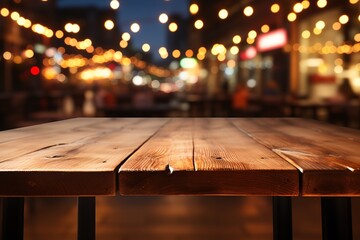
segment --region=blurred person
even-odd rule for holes
[[[235,116],[245,116],[248,106],[249,92],[247,88],[244,83],[241,83],[240,85],[239,83],[234,93],[232,100],[232,106],[234,113]]]

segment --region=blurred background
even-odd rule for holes
[[[353,128],[360,128],[360,0],[273,0],[269,1],[237,0],[208,1],[202,0],[0,0],[0,130],[8,129],[76,117],[298,117],[316,119]],[[97,198],[97,235],[99,239],[272,239],[272,225],[271,198],[211,197],[131,197]],[[26,202],[26,214],[25,239],[76,239],[76,199],[28,198]],[[294,198],[294,239],[321,239],[320,203],[318,198]],[[360,216],[353,214],[354,239],[360,239]],[[359,213],[360,201],[355,198],[353,202],[353,213]]]
[[[62,0],[1,0],[0,8],[0,129],[6,129],[79,116],[143,117],[208,117],[227,116],[262,117],[302,117],[318,119],[349,127],[360,128],[360,106],[359,102],[360,86],[360,4],[358,0],[338,1],[334,0],[294,1],[277,0],[267,1],[242,1],[228,0],[211,2],[203,0],[139,0],[127,1],[111,0],[107,1],[85,0],[78,1]]]

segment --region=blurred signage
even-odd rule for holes
[[[259,35],[257,41],[257,50],[260,52],[267,51],[283,47],[287,44],[287,33],[285,29],[281,28],[270,32],[268,33]]]
[[[255,47],[250,47],[248,48],[244,51],[240,53],[240,56],[242,60],[246,60],[251,59],[255,57],[257,53],[257,51]]]

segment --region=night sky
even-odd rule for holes
[[[163,11],[169,15],[173,13],[179,13],[185,16],[188,16],[188,0],[120,0],[120,7],[118,10],[118,15],[120,26],[122,31],[126,31],[131,33],[132,39],[135,48],[140,49],[143,43],[149,43],[155,56],[158,56],[157,51],[160,47],[165,45],[166,43],[165,35],[167,30],[167,26],[162,24],[158,21],[158,17]],[[58,0],[59,5],[60,7],[65,6],[67,7],[72,6],[96,6],[104,8],[110,8],[109,4],[110,0],[106,1],[102,0]],[[140,24],[141,28],[140,32],[136,33],[132,33],[130,32],[130,26],[133,22],[137,22]]]

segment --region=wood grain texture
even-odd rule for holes
[[[25,133],[21,137],[21,129],[0,133],[0,154],[0,196],[49,195],[114,195],[116,191],[116,170],[120,164],[149,138],[168,120],[165,119],[124,119],[82,118],[51,123],[23,129]]]
[[[140,195],[144,194],[155,195],[160,194],[205,195],[298,195],[298,171],[292,166],[262,145],[249,138],[225,119],[173,119],[126,161],[119,170],[119,188],[120,194],[129,195]],[[173,170],[170,174],[168,170],[169,165]]]
[[[300,119],[230,119],[240,130],[248,134],[248,136],[272,150],[285,159],[294,166],[301,172],[301,194],[304,196],[360,196],[360,131],[336,126],[317,121]]]

